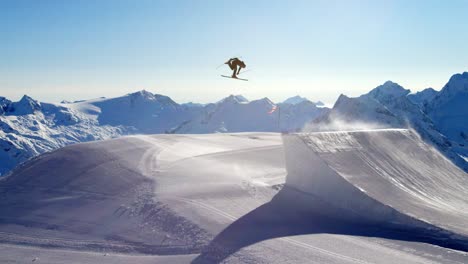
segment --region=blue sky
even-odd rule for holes
[[[228,1],[212,0],[192,1],[100,0],[46,1],[0,0],[0,95],[15,100],[26,94],[43,101],[57,102],[63,99],[74,100],[103,96],[112,97],[143,89],[171,96],[176,101],[212,102],[230,94],[242,94],[251,99],[268,97],[276,101],[298,94],[312,99],[333,103],[340,93],[355,97],[390,79],[413,91],[429,87],[440,89],[454,73],[468,71],[468,1],[461,0],[441,1],[428,0],[392,1],[332,1]],[[244,82],[222,78],[219,74],[229,74],[227,67],[216,68],[231,56],[241,56],[250,71],[242,75],[250,81]]]

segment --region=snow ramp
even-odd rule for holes
[[[343,215],[347,212],[363,220],[391,222],[396,224],[423,227],[436,226],[459,234],[468,235],[468,175],[457,167],[434,148],[426,143],[412,130],[400,129],[380,130],[287,134],[283,136],[285,150],[287,171],[286,185],[319,198],[336,208],[342,209]]]

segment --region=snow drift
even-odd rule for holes
[[[442,155],[433,147],[427,144],[413,131],[404,129],[385,129],[379,130],[344,132],[327,132],[295,134],[284,135],[287,172],[286,185],[321,198],[333,206],[360,218],[375,221],[383,221],[403,225],[415,226],[423,228],[436,226],[460,234],[468,234],[466,223],[468,219],[468,177],[465,173]]]

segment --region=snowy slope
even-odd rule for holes
[[[279,134],[263,133],[134,136],[70,146],[40,156],[28,162],[0,181],[0,262],[25,263],[37,257],[45,263],[104,263],[375,263],[466,263],[468,258],[466,241],[462,235],[467,229],[459,223],[467,217],[458,201],[466,201],[466,192],[457,185],[466,186],[466,180],[460,179],[460,171],[432,148],[407,131],[367,134],[321,134],[309,137],[320,148],[313,151],[302,141],[290,146],[287,135],[285,150]],[[337,201],[349,192],[333,192],[327,197],[308,194],[312,185],[317,189],[333,188],[340,190],[346,186],[358,186],[384,206],[394,206],[399,219],[411,218],[418,223],[430,213],[436,213],[427,219],[433,222],[416,228],[405,221],[396,226],[386,218],[377,223],[370,223],[364,214],[347,217],[346,209],[365,208],[368,195],[348,196],[349,206],[345,209]],[[317,181],[313,178],[319,164],[310,160],[309,153],[315,153],[332,165],[321,172],[336,171],[348,184]],[[292,161],[303,161],[305,174],[301,174],[288,164]],[[297,190],[294,179],[305,179],[301,192]],[[401,152],[406,152],[405,160],[399,160]],[[442,227],[438,226],[440,219],[447,220]],[[382,161],[375,165],[364,161]],[[435,161],[425,165],[419,170],[421,163]],[[286,179],[288,185],[279,189]],[[286,177],[285,154],[288,165]],[[425,176],[426,169],[434,170]],[[402,174],[393,171],[402,168]],[[447,233],[438,232],[447,227]],[[384,144],[374,144],[382,139]]]

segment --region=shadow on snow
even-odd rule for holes
[[[426,243],[446,248],[464,251],[468,251],[468,238],[413,219],[413,221],[419,222],[426,226],[425,228],[399,225],[383,222],[369,221],[342,209],[337,209],[322,201],[310,195],[285,186],[271,201],[259,207],[238,219],[217,235],[192,263],[196,264],[203,263],[219,263],[244,247],[269,239],[290,236],[322,233],[369,237],[375,237],[396,240]]]

